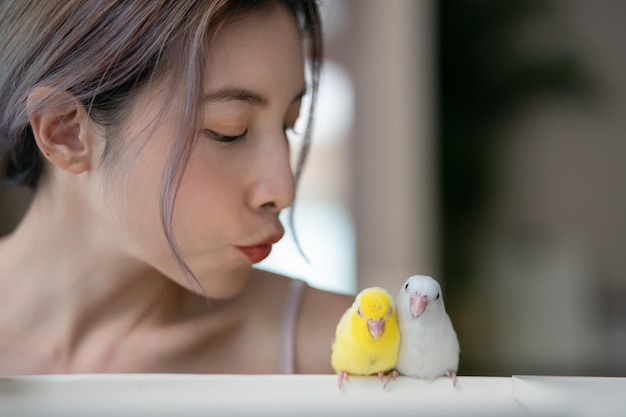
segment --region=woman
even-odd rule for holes
[[[336,322],[352,300],[348,297],[306,288],[289,279],[252,268],[284,234],[277,215],[294,201],[295,187],[285,130],[293,128],[299,114],[301,99],[306,90],[304,60],[307,53],[313,68],[311,94],[315,92],[321,52],[318,12],[313,1],[95,0],[48,2],[24,1],[1,2],[0,134],[9,147],[9,179],[31,185],[35,192],[30,208],[14,232],[0,241],[0,374],[24,374],[106,372],[278,373],[295,371],[303,373],[330,373],[330,347]],[[304,53],[303,34],[310,47]]]

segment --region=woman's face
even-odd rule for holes
[[[284,234],[277,215],[294,201],[294,184],[285,129],[294,126],[299,113],[301,96],[305,87],[302,41],[295,18],[280,6],[269,13],[257,13],[223,27],[212,42],[204,82],[204,103],[202,107],[201,126],[175,202],[173,221],[174,235],[186,261],[197,276],[207,296],[217,298],[232,296],[243,288],[253,264],[267,256],[270,246]],[[124,248],[134,257],[156,268],[185,287],[197,290],[176,266],[163,234],[159,206],[161,183],[167,160],[178,134],[181,106],[174,101],[154,131],[151,126],[165,99],[165,89],[154,86],[141,93],[133,105],[116,146],[121,146],[132,156],[127,161],[118,187],[108,184],[109,206],[113,198],[115,210],[107,209],[124,237]]]

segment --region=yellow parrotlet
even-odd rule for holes
[[[396,309],[392,297],[383,287],[371,287],[363,290],[356,297],[351,307],[347,309],[337,325],[335,339],[332,345],[331,363],[333,368],[339,375],[339,387],[341,388],[343,381],[347,379],[349,375],[377,375],[382,380],[385,387],[389,381],[398,375],[394,368],[397,363],[400,338]]]

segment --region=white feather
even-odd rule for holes
[[[445,309],[440,285],[433,278],[423,275],[415,275],[406,280],[399,293],[397,300],[397,308],[401,339],[399,351],[399,358],[395,370],[404,375],[426,379],[433,379],[445,375],[449,372],[456,375],[458,368],[460,348],[457,336],[450,319]],[[410,306],[410,295],[417,293],[427,296],[428,300],[428,307],[418,316],[414,318]]]

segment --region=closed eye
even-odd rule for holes
[[[242,134],[233,136],[223,135],[211,130],[206,129],[208,130],[205,130],[206,134],[212,139],[219,142],[226,143],[231,143],[244,138],[245,137],[247,133],[247,128]]]

